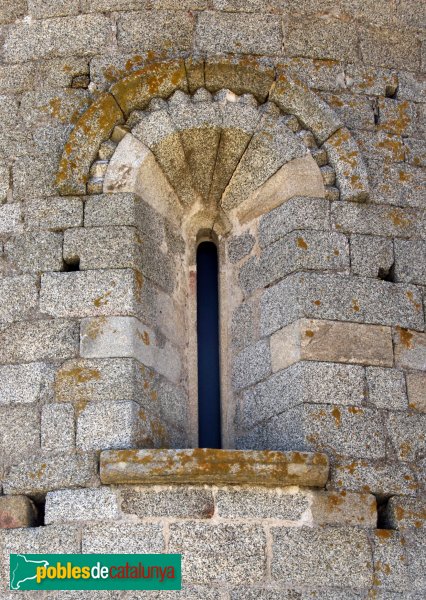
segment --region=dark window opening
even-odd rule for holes
[[[197,249],[197,337],[198,359],[198,402],[199,448],[221,448],[220,376],[219,325],[218,274],[218,255],[216,245],[212,242],[201,242]]]

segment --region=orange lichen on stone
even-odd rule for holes
[[[332,411],[332,416],[334,417],[336,424],[337,427],[340,427],[341,423],[341,412],[339,408],[338,407],[334,407]]]
[[[314,335],[314,332],[313,331],[308,329],[309,330],[305,330],[305,333],[306,337],[310,337],[311,339]]]
[[[298,237],[297,240],[297,246],[302,249],[306,250],[308,249],[308,245],[305,240],[301,237]]]
[[[413,347],[412,341],[413,337],[413,333],[412,333],[408,330],[398,326],[397,325],[396,329],[398,333],[400,343],[406,348],[408,349],[412,349]]]
[[[321,306],[321,302],[320,300],[316,300],[312,302],[317,306]]]
[[[376,143],[376,147],[379,149],[384,149],[390,152],[392,160],[396,162],[405,160],[405,148],[401,139],[395,138],[389,134],[379,142]]]
[[[422,309],[422,305],[418,302],[415,301],[413,292],[412,291],[408,291],[407,290],[406,295],[409,300],[413,305],[416,309],[418,311],[420,311]]]
[[[381,539],[387,539],[391,538],[392,534],[392,530],[382,529],[376,529],[375,531],[375,535]]]
[[[108,298],[111,294],[111,291],[109,291],[104,294],[94,299],[93,304],[94,302],[95,307],[99,308],[100,307],[105,305],[108,304]]]
[[[66,370],[62,370],[58,373],[57,380],[67,380],[71,379],[75,381],[75,383],[85,383],[89,381],[95,380],[99,380],[101,377],[100,373],[98,369],[85,368],[81,367],[78,367]]]
[[[358,301],[359,300],[353,299],[352,302],[352,308],[355,312],[359,312],[360,311],[360,307]]]
[[[408,101],[402,101],[396,105],[396,116],[388,119],[378,125],[378,129],[382,129],[391,130],[393,134],[401,135],[406,134],[406,129],[410,126],[411,122],[411,118],[408,111],[409,111],[410,105]]]

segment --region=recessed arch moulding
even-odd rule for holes
[[[235,250],[255,232],[260,217],[296,196],[362,202],[368,198],[367,174],[358,147],[329,106],[299,82],[291,80],[284,73],[257,59],[218,58],[207,62],[195,59],[171,61],[151,65],[113,84],[109,91],[100,95],[78,121],[65,146],[56,178],[61,195],[96,195],[102,203],[109,194],[110,202],[132,202],[138,233],[134,241],[139,285],[135,289],[137,309],[133,314],[113,316],[96,323],[82,341],[87,356],[132,356],[157,374],[162,383],[153,403],[160,403],[161,422],[149,417],[158,410],[146,405],[146,432],[140,439],[140,446],[197,446],[195,259],[196,241],[210,238],[218,243],[220,262],[221,345],[223,446],[234,448],[238,417],[234,362],[238,351],[232,339],[232,313],[244,300],[238,276],[245,250]]]

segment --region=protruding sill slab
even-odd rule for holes
[[[318,453],[200,449],[167,450],[163,449],[137,449],[133,450],[109,450],[101,452],[100,461],[100,476],[103,484],[246,484],[272,486],[297,485],[311,487],[322,487],[326,484],[328,476],[328,457],[324,454]]]

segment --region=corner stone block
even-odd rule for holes
[[[136,447],[140,444],[140,417],[138,404],[132,401],[128,402],[112,401],[114,402],[99,402],[88,405],[78,416],[77,423],[76,443],[77,447],[83,450],[95,450],[129,448]]]
[[[356,526],[370,528],[375,528],[377,525],[377,507],[376,498],[372,494],[347,492],[343,490],[341,491],[322,491],[314,492],[311,507],[312,519],[315,526],[327,526],[331,525],[350,526]]]
[[[37,509],[31,500],[25,496],[21,496],[0,496],[0,529],[4,529],[25,528],[34,526],[37,519]]]
[[[179,379],[181,368],[181,359],[177,350],[168,342],[161,348],[157,346],[155,334],[151,329],[145,326],[137,319],[133,317],[99,317],[92,319],[83,319],[81,326],[81,357],[89,358],[130,357],[138,360],[147,367],[154,367],[159,373],[176,383]]]
[[[331,166],[335,169],[337,182],[340,192],[341,200],[350,201],[366,201],[369,197],[369,188],[367,172],[364,162],[362,158],[360,149],[347,128],[341,128],[330,137],[324,144]]]
[[[364,589],[370,587],[372,582],[372,556],[370,544],[366,532],[361,529],[348,527],[330,528],[297,528],[276,527],[272,529],[273,544],[272,549],[273,554],[271,567],[273,580],[287,585],[311,586],[317,588],[321,586],[346,587],[357,589]]]
[[[128,115],[134,110],[141,110],[147,107],[152,97],[167,98],[177,89],[187,92],[187,82],[185,65],[183,60],[152,64],[140,70],[135,72],[114,84],[111,88],[111,92],[124,114]]]
[[[397,327],[394,335],[395,347],[395,362],[397,366],[407,369],[415,369],[421,371],[426,371],[426,333],[423,333]]]
[[[389,529],[405,529],[409,528],[422,529],[426,529],[426,498],[424,495],[413,498],[409,498],[398,496],[394,496],[388,500],[384,517],[386,525]]]
[[[120,518],[120,513],[116,494],[110,488],[99,488],[95,489],[60,490],[51,492],[46,495],[45,516],[45,525],[70,521],[93,521],[115,519]]]
[[[209,519],[214,515],[214,505],[213,494],[211,490],[199,487],[183,486],[164,487],[152,489],[148,486],[146,487],[138,487],[124,488],[121,492],[121,511],[127,515],[135,515],[139,518],[156,518],[160,517]]]
[[[311,130],[317,141],[321,144],[326,140],[337,130],[341,127],[341,121],[328,105],[315,94],[306,87],[299,85],[288,79],[285,75],[281,74],[274,84],[269,95],[269,100],[277,104],[283,112],[293,114],[301,121],[305,128]]]
[[[69,451],[65,452],[54,452],[38,454],[11,467],[3,483],[4,494],[24,494],[29,496],[44,494],[50,491],[67,488],[86,487],[94,487],[98,482],[97,470],[98,468],[97,461],[93,453],[87,453]]]
[[[58,189],[62,195],[84,195],[86,191],[86,185],[91,164],[95,160],[100,144],[108,139],[114,127],[124,121],[123,115],[117,103],[112,95],[108,93],[102,93],[79,119],[70,135],[64,149],[56,179]]]
[[[366,365],[393,366],[393,352],[391,331],[390,327],[338,322],[301,319],[273,334],[271,338],[271,346],[272,368],[274,372],[284,369],[296,362],[303,360],[325,361]]]
[[[184,580],[208,584],[229,582],[227,583],[237,585],[257,582],[266,575],[266,538],[264,530],[261,526],[249,524],[212,524],[197,522],[186,522],[170,524],[169,551],[173,553],[183,553],[182,571]]]

